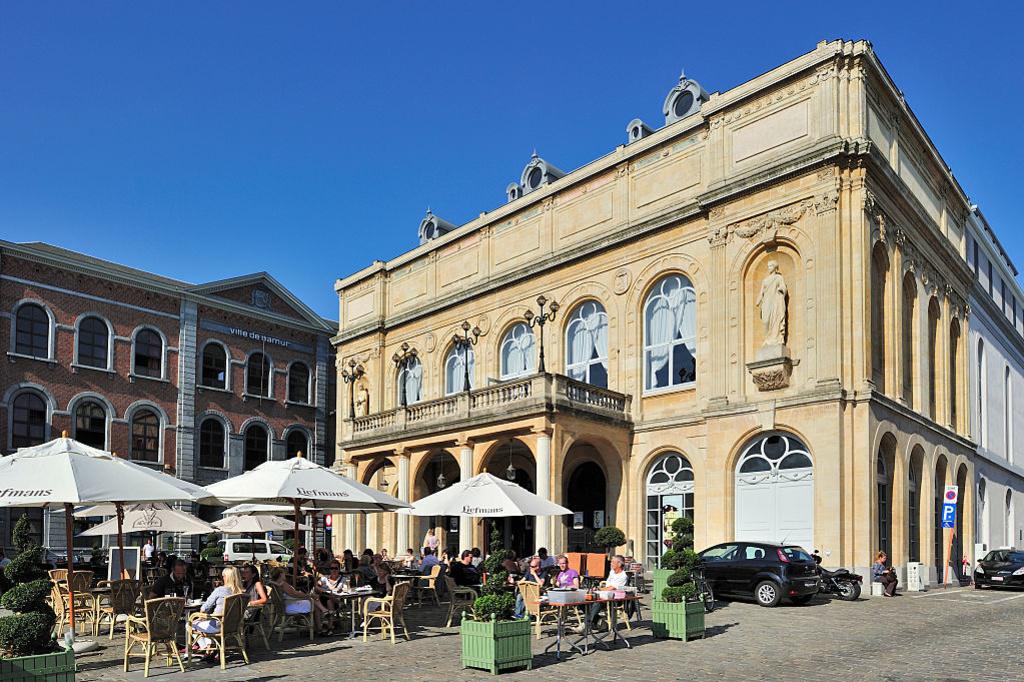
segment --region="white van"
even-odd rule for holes
[[[252,560],[255,551],[255,559],[260,561],[275,560],[286,562],[292,558],[291,551],[283,545],[274,541],[236,538],[220,540],[218,544],[221,550],[223,561],[228,562]]]

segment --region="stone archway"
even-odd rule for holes
[[[422,462],[412,486],[412,501],[419,500],[450,486],[460,480],[460,469],[457,459],[446,449],[429,454]],[[413,547],[414,551],[423,547],[427,530],[432,528],[439,541],[438,547],[442,550],[447,550],[450,556],[455,556],[459,550],[460,539],[459,516],[423,517],[414,516],[412,534],[409,544],[419,543],[419,547]],[[404,552],[406,548],[396,548],[396,552]]]
[[[531,492],[536,492],[536,462],[532,451],[524,442],[516,438],[499,441],[492,446],[481,464],[481,471],[506,480],[513,480],[519,485]],[[514,551],[518,557],[532,555],[535,550],[535,516],[496,518],[484,524],[484,544],[489,547],[491,530],[496,526],[501,534],[504,548]]]

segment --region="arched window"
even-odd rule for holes
[[[534,349],[535,341],[532,328],[525,323],[520,322],[512,326],[506,333],[501,343],[500,350],[500,379],[510,379],[532,374],[535,370],[535,364]]]
[[[918,332],[917,285],[912,273],[907,273],[904,278],[903,285],[903,307],[901,324],[902,346],[902,395],[907,405],[914,409],[915,395],[914,391],[917,368],[917,355],[916,351],[919,337]]]
[[[106,323],[98,317],[91,316],[85,318],[79,322],[77,344],[77,363],[84,366],[106,369],[108,365],[109,345],[109,330]]]
[[[286,442],[286,449],[287,457],[291,458],[296,456],[301,451],[305,456],[309,457],[309,447],[308,440],[305,433],[299,429],[292,429],[289,433]]]
[[[1007,365],[1004,369],[1003,395],[1004,413],[1004,444],[1007,461],[1013,463],[1013,428],[1012,405],[1012,390],[1010,369]]]
[[[75,410],[74,439],[87,445],[101,449],[106,449],[106,410],[97,402],[90,400],[86,400],[79,403]]]
[[[981,478],[978,483],[977,500],[977,505],[979,536],[979,541],[991,547],[990,535],[989,512],[987,502],[987,479]]]
[[[244,471],[250,471],[268,460],[269,456],[269,437],[268,432],[265,427],[259,424],[252,424],[245,430],[244,445]]]
[[[15,336],[15,353],[38,358],[49,358],[50,318],[43,306],[32,303],[20,305],[16,313]]]
[[[163,345],[161,336],[156,331],[149,329],[142,329],[136,334],[135,341],[133,373],[138,376],[162,378]]]
[[[304,363],[300,362],[293,362],[289,368],[288,385],[288,400],[295,403],[308,404],[310,403],[309,393],[310,375],[309,367]]]
[[[223,346],[218,343],[206,343],[202,354],[201,385],[206,387],[222,389],[227,389],[227,354]]]
[[[813,548],[814,542],[814,468],[809,449],[798,437],[787,433],[774,433],[757,437],[744,450],[737,464],[735,474],[735,539],[793,544]]]
[[[652,390],[694,382],[696,378],[696,300],[694,288],[688,279],[679,275],[670,275],[660,280],[651,290],[644,305],[644,326],[643,330],[645,390]]]
[[[928,352],[928,362],[929,414],[933,421],[939,422],[938,407],[940,403],[938,394],[939,386],[937,379],[941,360],[939,356],[939,329],[940,309],[936,299],[932,297],[928,307],[928,326],[927,330]]]
[[[422,365],[418,357],[410,355],[400,365],[396,378],[396,391],[398,403],[403,406],[419,402],[422,398]]]
[[[1008,547],[1014,547],[1016,534],[1015,529],[1015,524],[1013,498],[1013,494],[1012,489],[1008,488],[1005,497],[1005,533],[1004,544]]]
[[[42,444],[46,439],[47,411],[45,401],[37,394],[33,392],[22,392],[15,397],[12,403],[12,425],[11,444],[12,450]]]
[[[915,562],[920,561],[920,543],[919,530],[920,508],[920,488],[917,471],[912,464],[909,471],[908,484],[908,513],[907,522],[909,546],[908,560]]]
[[[473,349],[464,345],[460,346],[453,345],[449,351],[445,363],[445,395],[452,395],[459,392],[472,389],[473,385],[475,368],[475,353]],[[467,373],[466,359],[468,359],[468,386],[466,385]]]
[[[160,419],[151,409],[139,409],[133,414],[131,422],[131,459],[149,462],[160,462],[159,446],[160,442]]]
[[[885,383],[886,373],[887,348],[886,344],[889,337],[885,330],[886,316],[887,280],[889,267],[888,258],[883,244],[877,243],[872,256],[871,307],[872,377],[876,388],[884,392],[887,388]]]
[[[652,464],[648,472],[646,482],[646,563],[651,568],[657,568],[661,556],[668,547],[663,542],[671,536],[671,525],[678,518],[684,516],[694,519],[694,476],[692,468],[688,460],[680,454],[674,452],[661,455]]]
[[[585,301],[578,306],[570,316],[566,329],[566,369],[569,377],[600,387],[608,387],[608,318],[604,308],[598,301]]]
[[[960,384],[959,377],[961,366],[959,359],[960,326],[958,320],[953,319],[950,324],[948,353],[949,357],[948,369],[949,373],[948,379],[949,399],[949,423],[955,431],[960,431],[959,424],[959,396]]]
[[[245,392],[250,395],[262,397],[271,397],[271,367],[270,362],[266,355],[260,352],[254,352],[248,358],[246,370],[246,385]]]
[[[878,540],[878,548],[891,558],[892,553],[891,540],[891,488],[888,469],[883,454],[879,452],[876,459],[876,477]]]
[[[221,469],[225,468],[225,429],[220,420],[213,418],[207,418],[201,423],[199,445],[199,466]]]
[[[978,445],[982,447],[987,447],[987,387],[986,366],[984,350],[984,341],[979,339],[977,347],[977,355],[976,359],[977,373],[977,385],[978,425]]]

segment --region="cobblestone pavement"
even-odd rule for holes
[[[570,682],[637,680],[773,680],[777,679],[886,680],[1024,680],[1020,627],[1024,606],[1024,593],[967,589],[906,594],[894,599],[872,598],[853,603],[815,599],[809,606],[767,609],[745,602],[722,603],[707,619],[708,638],[691,642],[653,639],[645,626],[625,633],[634,646],[558,660],[542,651],[554,638],[534,639],[534,677],[555,675]],[[348,640],[342,637],[320,638],[313,643],[291,636],[268,653],[254,644],[250,666],[233,657],[224,672],[218,666],[195,662],[184,675],[156,660],[150,676],[154,679],[234,681],[238,680],[339,679],[358,673],[377,680],[423,678],[451,680],[487,680],[489,672],[461,669],[458,628],[443,628],[442,611],[424,606],[407,611],[412,642]],[[103,651],[80,657],[78,681],[142,679],[141,658],[126,675],[121,667],[123,640],[119,630],[112,645],[102,636]],[[516,671],[503,676],[521,679],[532,673]]]

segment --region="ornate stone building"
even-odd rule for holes
[[[962,481],[962,506],[973,508],[974,444],[970,441],[966,373],[967,294],[973,276],[964,259],[968,201],[867,42],[833,41],[728,91],[709,94],[684,76],[663,101],[664,126],[655,130],[638,119],[627,126],[627,143],[573,172],[563,173],[535,155],[506,191],[508,203],[458,227],[429,214],[420,225],[420,247],[338,280],[340,331],[337,336],[339,468],[358,479],[411,501],[482,470],[505,476],[575,511],[573,517],[505,521],[505,542],[520,551],[588,549],[597,526],[615,524],[630,538],[626,550],[653,567],[664,548],[664,527],[680,514],[693,516],[697,546],[746,538],[785,541],[821,550],[827,564],[867,570],[877,549],[886,548],[898,568],[913,560],[937,570],[935,494],[946,481]],[[442,529],[450,547],[484,546],[483,525],[470,519],[352,516],[336,519],[336,549],[416,547],[428,525]],[[961,513],[958,543],[973,544],[972,513]]]

